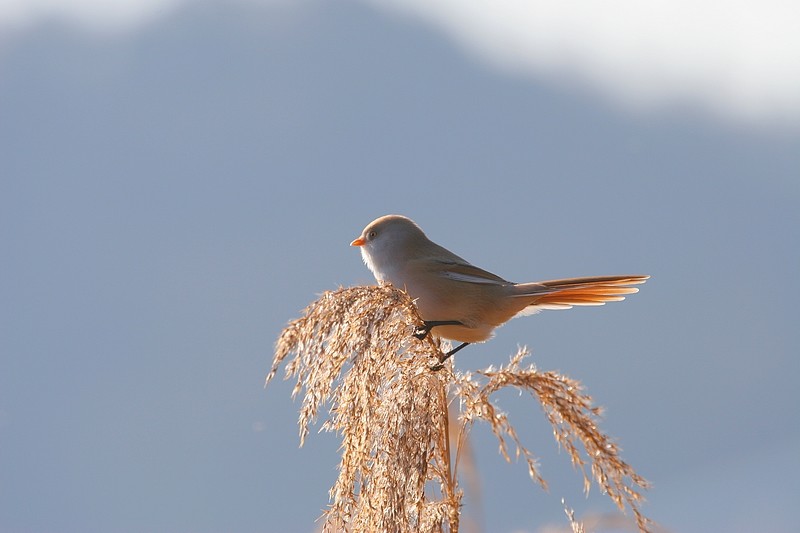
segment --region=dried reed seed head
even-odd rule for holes
[[[477,373],[454,373],[450,361],[441,371],[432,372],[429,367],[443,355],[439,345],[431,336],[420,342],[411,333],[423,323],[410,297],[404,292],[387,285],[347,288],[325,293],[280,333],[268,382],[273,378],[282,362],[291,354],[295,356],[286,364],[286,378],[296,377],[293,396],[304,390],[299,419],[301,444],[323,405],[330,408],[322,428],[338,433],[342,440],[339,476],[330,492],[331,503],[325,514],[324,531],[458,531],[461,496],[456,469],[466,433],[475,419],[487,421],[498,440],[501,454],[510,461],[509,445],[514,445],[514,457],[525,457],[531,477],[545,487],[534,457],[522,444],[507,417],[489,400],[492,393],[509,386],[530,392],[540,403],[560,445],[564,447],[583,474],[587,491],[592,477],[620,508],[631,507],[641,531],[647,531],[649,522],[640,512],[641,491],[648,483],[619,457],[619,448],[597,428],[600,412],[578,382],[553,372],[539,372],[532,366],[520,368],[528,352],[521,349],[506,366]],[[457,399],[460,406],[458,435],[451,435],[448,426],[449,397]],[[590,464],[591,478],[586,472],[585,464]]]
[[[301,441],[307,435],[309,426],[324,404],[330,407],[323,428],[340,434],[342,441],[338,478],[330,492],[331,504],[326,513],[325,530],[378,531],[429,531],[456,530],[461,494],[447,475],[449,458],[442,440],[448,421],[446,387],[453,374],[448,366],[440,372],[431,372],[429,367],[441,353],[433,339],[421,341],[412,336],[415,327],[423,324],[408,294],[388,286],[351,288],[325,293],[305,310],[304,316],[290,323],[279,338],[272,369],[267,381],[274,376],[280,363],[292,352],[296,355],[287,365],[287,377],[296,376],[295,394],[304,391],[300,413]]]

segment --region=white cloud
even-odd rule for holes
[[[598,89],[626,105],[641,108],[657,108],[676,103],[692,105],[735,118],[800,124],[800,2],[793,0],[614,0],[597,1],[553,0],[366,0],[371,4],[418,17],[441,28],[476,54],[495,65],[541,77],[560,77],[579,81]],[[172,9],[185,0],[0,0],[0,28],[25,25],[43,16],[64,18],[98,29],[129,28]]]
[[[736,118],[798,122],[800,118],[800,4],[795,0],[608,0],[604,1],[538,0],[370,0],[372,4],[415,15],[438,25],[476,53],[495,64],[540,76],[561,76],[577,79],[599,88],[621,102],[639,107],[658,107],[673,103],[691,104]]]
[[[0,28],[11,26],[23,27],[41,18],[50,17],[68,20],[96,29],[112,29],[129,28],[168,11],[183,1],[181,0],[0,0]]]

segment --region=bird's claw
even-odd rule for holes
[[[416,328],[413,334],[414,337],[420,340],[424,340],[427,336],[429,333],[431,328],[429,326],[425,325],[426,326],[420,326]]]

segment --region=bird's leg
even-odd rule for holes
[[[446,360],[451,356],[465,347],[471,343],[468,342],[463,342],[458,346],[445,354],[443,356],[436,365],[429,368],[433,371],[437,371],[442,369]]]
[[[433,328],[439,326],[451,326],[449,325],[465,326],[462,322],[455,320],[446,320],[444,321],[424,321],[423,326],[419,327],[415,330],[414,336],[421,340],[425,339]],[[437,364],[432,366],[430,370],[437,371],[443,368],[443,363],[451,356],[468,345],[470,342],[464,342],[442,356]]]
[[[464,324],[462,322],[455,320],[448,320],[444,321],[424,321],[424,325],[416,329],[414,335],[417,338],[421,340],[425,339],[429,333],[433,328],[438,326],[457,325],[463,326]]]

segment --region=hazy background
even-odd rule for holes
[[[490,342],[458,353],[457,367],[474,369],[504,362],[520,343],[531,347],[535,364],[580,378],[607,412],[603,428],[620,440],[626,460],[654,484],[643,511],[671,531],[796,532],[800,463],[798,290],[800,209],[800,14],[792,2],[729,3],[721,13],[711,1],[641,7],[621,0],[601,8],[579,3],[394,2],[180,2],[0,1],[0,532],[312,532],[336,473],[336,436],[314,435],[298,450],[297,408],[284,381],[262,388],[279,330],[322,291],[373,280],[350,241],[376,216],[398,212],[416,219],[432,238],[477,264],[515,281],[595,274],[647,273],[653,276],[640,293],[619,304],[538,315],[511,322]],[[565,453],[559,455],[541,411],[529,398],[508,394],[498,399],[541,464],[549,494],[532,484],[522,464],[505,464],[488,429],[473,431],[482,492],[480,522],[486,532],[537,531],[549,524],[565,525],[561,497],[581,516],[614,511],[597,489],[587,499]]]

